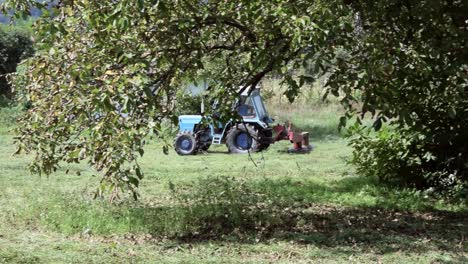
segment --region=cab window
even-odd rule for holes
[[[240,104],[237,108],[237,113],[243,117],[245,117],[254,118],[256,115],[254,106],[252,102],[251,98],[244,96],[240,98],[242,99],[241,100]]]

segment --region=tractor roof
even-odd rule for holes
[[[244,96],[248,96],[250,91],[250,87],[246,89],[239,95]],[[256,90],[259,91],[260,87],[261,89],[260,85],[257,84],[257,85],[253,91],[252,92]],[[243,86],[240,86],[239,89],[239,93],[242,90]]]

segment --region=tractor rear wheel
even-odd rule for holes
[[[185,131],[178,134],[175,139],[174,143],[175,151],[180,155],[192,155],[196,154],[198,150],[197,146],[198,146],[196,137],[195,136],[192,132],[189,132]]]
[[[258,137],[258,131],[252,125],[244,124],[237,124],[230,129],[226,137],[226,144],[228,148],[231,153],[237,153],[244,154],[250,152],[257,152],[261,150],[259,142],[257,141]]]

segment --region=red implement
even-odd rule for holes
[[[291,143],[293,143],[293,147],[287,150],[290,153],[307,153],[311,151],[312,147],[309,142],[309,132],[302,132],[298,129],[294,129],[292,124],[290,121],[287,130],[285,126],[279,124],[273,127],[273,130],[277,133],[274,139],[275,141],[286,140],[290,140]]]

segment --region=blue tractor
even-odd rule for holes
[[[211,118],[212,122],[208,125],[203,125],[201,115],[183,115],[179,116],[179,132],[175,139],[174,145],[176,152],[180,155],[192,155],[196,154],[200,151],[207,151],[212,144],[226,144],[230,153],[245,153],[262,151],[266,149],[273,143],[272,130],[270,124],[274,121],[269,117],[260,94],[260,90],[256,88],[249,94],[245,92],[241,94],[239,100],[236,104],[236,110],[242,119],[241,121],[231,120],[224,124]]]

